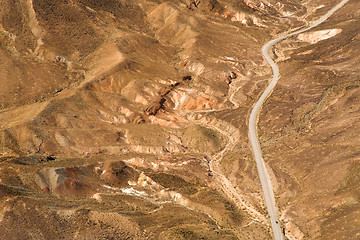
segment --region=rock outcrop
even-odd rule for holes
[[[297,39],[301,41],[307,42],[313,44],[317,43],[317,42],[325,40],[333,37],[342,32],[342,29],[327,29],[329,30],[324,30],[313,32],[303,33],[298,35]]]

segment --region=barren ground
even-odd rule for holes
[[[271,239],[271,233],[258,176],[247,135],[247,119],[252,106],[266,85],[272,72],[261,55],[262,45],[279,34],[305,25],[327,11],[339,1],[256,1],[208,0],[189,5],[189,1],[137,0],[86,0],[24,0],[18,1],[2,0],[0,7],[0,239]],[[308,35],[288,39],[274,47],[274,55],[280,68],[281,80],[261,112],[259,130],[265,160],[268,164],[283,225],[289,239],[358,239],[359,229],[359,121],[359,2],[351,0],[346,6]]]

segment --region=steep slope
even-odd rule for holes
[[[269,239],[270,230],[259,184],[247,137],[247,117],[256,97],[266,84],[270,71],[260,52],[260,47],[277,33],[304,25],[313,15],[316,6],[307,6],[291,1],[212,1],[108,0],[104,1],[63,0],[59,1],[37,0],[10,1],[3,0],[0,9],[0,55],[1,59],[0,122],[0,238],[15,239],[83,238],[178,239]],[[293,223],[301,227],[306,218],[296,216]],[[334,39],[345,32],[345,27],[332,26],[343,30]],[[304,55],[293,53],[293,60]],[[333,223],[329,220],[324,230]]]
[[[326,22],[307,34],[311,38],[316,40],[307,41],[302,35],[279,44],[275,50],[276,56],[287,56],[289,59],[278,58],[282,76],[277,87],[265,106],[260,119],[260,125],[266,159],[274,171],[278,184],[277,193],[279,197],[279,204],[283,211],[283,218],[285,226],[297,233],[297,237],[308,237],[312,239],[356,239],[359,235],[359,224],[355,219],[359,218],[359,191],[356,177],[359,173],[358,147],[359,143],[356,131],[358,127],[358,71],[360,66],[357,60],[358,52],[358,12],[352,10],[359,7],[357,2],[351,1]]]

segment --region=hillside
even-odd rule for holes
[[[331,9],[339,1],[205,0],[168,1],[164,0],[58,0],[1,0],[0,8],[0,239],[270,239],[272,234],[248,137],[248,116],[254,103],[266,86],[272,73],[261,53],[262,45],[280,34],[305,26]],[[259,132],[265,160],[270,170],[283,226],[289,239],[356,239],[359,234],[359,138],[357,133],[359,113],[359,22],[359,2],[351,1],[327,21],[312,31],[281,42],[273,48],[273,57],[279,65],[281,76],[278,85],[264,106],[259,119]]]

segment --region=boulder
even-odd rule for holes
[[[198,8],[205,11],[209,11],[213,10],[218,3],[217,0],[186,0],[186,4],[189,9],[196,8]]]

